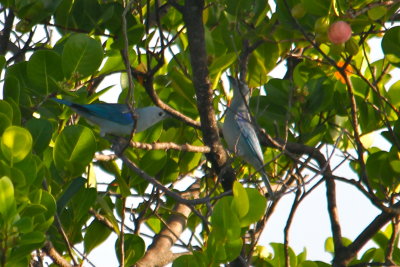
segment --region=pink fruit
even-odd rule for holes
[[[352,34],[352,30],[350,26],[347,22],[341,21],[337,21],[331,25],[328,31],[328,37],[331,42],[335,44],[340,44],[344,43],[350,39]]]

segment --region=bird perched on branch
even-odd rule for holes
[[[52,98],[55,101],[70,107],[74,111],[81,116],[85,118],[90,122],[99,126],[100,128],[100,135],[103,136],[107,133],[117,135],[119,136],[132,134],[131,133],[134,128],[136,132],[140,132],[145,130],[164,119],[167,117],[167,113],[158,107],[152,106],[134,109],[134,115],[132,115],[129,106],[124,104],[110,104],[106,103],[92,104],[78,104],[67,100]],[[134,123],[136,118],[138,122]]]
[[[231,88],[233,88],[233,98],[229,107],[227,108],[226,115],[223,126],[223,134],[229,149],[254,167],[261,175],[264,183],[268,191],[269,197],[273,198],[274,194],[267,175],[264,170],[263,155],[257,135],[248,110],[248,106],[250,95],[250,91],[247,85],[230,76],[228,76]]]

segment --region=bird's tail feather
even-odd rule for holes
[[[272,189],[268,176],[265,172],[266,171],[261,171],[261,173],[262,179],[268,192],[269,198],[273,199],[274,198],[274,194],[275,194],[273,190]]]

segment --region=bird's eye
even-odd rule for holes
[[[164,113],[163,112],[159,112],[158,114],[160,117],[163,116]]]

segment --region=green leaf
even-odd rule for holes
[[[367,12],[368,16],[371,20],[378,20],[384,16],[386,15],[387,11],[388,11],[386,7],[382,6],[377,6],[367,10],[369,11]]]
[[[0,100],[0,114],[4,114],[8,119],[9,121],[13,121],[13,109],[11,105],[6,101],[4,100]]]
[[[68,77],[86,77],[92,74],[100,67],[103,57],[103,50],[100,42],[91,38],[84,34],[75,34],[70,37],[67,41],[64,47],[62,55],[62,64],[65,76]]]
[[[308,13],[319,16],[324,16],[328,14],[329,9],[331,6],[331,1],[329,0],[316,1],[310,0],[301,0],[301,2],[306,9]]]
[[[97,220],[95,220],[87,227],[86,232],[84,238],[84,245],[85,253],[89,253],[96,247],[106,240],[111,233],[111,230],[102,223]]]
[[[4,221],[9,222],[9,223],[13,221],[14,217],[16,214],[16,204],[14,194],[14,187],[11,181],[8,177],[4,176],[0,179],[0,214],[1,214]]]
[[[19,232],[23,233],[27,233],[32,231],[33,229],[33,221],[31,217],[26,217],[28,216],[21,218],[13,224],[13,225],[17,227]]]
[[[279,48],[277,43],[271,42],[266,42],[256,48],[254,52],[250,54],[248,66],[248,76],[249,84],[248,82],[249,87],[257,87],[266,83],[267,81],[267,74],[276,67],[276,63],[279,57]]]
[[[142,40],[144,33],[145,28],[143,24],[135,24],[130,27],[129,26],[127,30],[128,44],[131,45],[138,44]],[[116,49],[122,49],[124,46],[124,39],[121,35],[112,43],[111,48]],[[118,26],[119,30],[121,29],[120,25]],[[117,33],[121,34],[121,32]]]
[[[31,82],[31,84],[36,91],[41,94],[46,95],[57,90],[61,88],[61,82],[64,78],[61,65],[61,59],[60,55],[52,51],[48,50],[38,50],[33,54],[28,62],[27,69],[28,77]]]
[[[44,217],[47,219],[53,219],[54,216],[56,211],[56,202],[53,196],[48,192],[44,190],[40,189],[41,190],[38,190],[40,199],[39,197],[38,201],[40,201],[38,203],[42,205],[46,208],[46,213],[45,211]]]
[[[86,166],[92,161],[96,148],[96,141],[92,131],[88,128],[78,125],[65,127],[64,129],[57,138],[53,152],[53,157],[55,165],[58,171],[67,176],[72,177],[77,176],[84,172]]]
[[[334,252],[334,246],[333,239],[334,238],[330,237],[326,239],[325,244],[325,251],[330,253],[333,254]]]
[[[20,244],[22,245],[37,244],[41,244],[43,243],[45,239],[45,235],[43,232],[35,231],[34,232],[30,232],[22,235],[20,240]]]
[[[301,253],[297,255],[297,259],[298,263],[300,263],[306,261],[307,257],[307,250],[305,247]]]
[[[17,201],[26,198],[25,194],[26,194],[25,190],[27,189],[26,186],[26,181],[24,173],[19,169],[15,167],[12,167],[8,170],[10,170],[10,174],[9,176],[11,180],[13,183],[15,190],[15,194]]]
[[[140,168],[150,175],[154,176],[155,175],[161,171],[164,167],[167,161],[166,152],[161,150],[149,150],[151,151],[147,151],[145,155],[141,158],[140,163],[138,164]],[[156,162],[157,164],[154,163]]]
[[[146,220],[146,223],[149,228],[155,233],[157,234],[162,228],[162,222],[157,217],[153,216]]]
[[[271,260],[267,260],[274,266],[284,266],[285,264],[285,258],[284,249],[284,245],[280,243],[272,243],[269,245],[273,248],[274,252],[274,258]],[[297,266],[297,258],[293,250],[289,247],[289,266]]]
[[[250,204],[249,203],[249,199],[246,190],[239,182],[235,181],[233,185],[233,194],[232,209],[237,212],[236,213],[239,219],[239,220],[244,217],[249,212],[249,208]]]
[[[19,103],[21,91],[20,82],[16,77],[11,75],[7,75],[5,79],[5,81],[3,89],[3,94],[5,99],[12,99],[17,103]]]
[[[379,151],[372,154],[367,158],[366,166],[368,177],[373,183],[374,188],[382,189],[382,185],[389,187],[393,184],[393,180],[398,176],[393,173],[390,163],[389,153],[385,151]]]
[[[170,69],[169,81],[173,87],[175,92],[178,93],[176,97],[171,98],[172,101],[175,101],[179,103],[178,110],[182,110],[182,108],[195,108],[196,104],[193,98],[194,90],[195,92],[192,81],[183,73],[175,68],[174,67],[171,71]],[[182,100],[183,103],[178,102]]]
[[[385,232],[379,231],[373,236],[372,240],[381,248],[386,248],[388,243],[389,243],[389,238],[383,233]]]
[[[398,67],[400,66],[400,48],[398,44],[400,43],[400,27],[393,27],[388,30],[383,37],[381,45],[382,45],[382,49],[385,55],[390,62]]]
[[[233,260],[239,256],[243,246],[242,238],[239,237],[237,238],[222,239],[216,236],[216,231],[213,230],[209,237],[208,241],[209,245],[207,249],[208,258],[214,263],[221,263]]]
[[[217,87],[220,80],[221,73],[226,70],[229,66],[233,64],[233,63],[236,59],[236,53],[228,53],[216,58],[210,66],[209,68],[210,72],[210,76],[212,76],[213,84],[212,83],[212,88],[216,88]]]
[[[361,257],[360,261],[363,262],[369,262],[374,259],[376,252],[380,249],[375,248],[371,248],[367,250]]]
[[[80,189],[83,188],[86,182],[86,179],[82,177],[78,177],[74,179],[73,179],[66,189],[57,201],[57,214],[61,214],[64,209],[69,202]]]
[[[1,73],[1,72],[4,68],[6,61],[5,55],[0,55],[0,75]]]
[[[124,264],[125,262],[125,266],[130,266],[134,265],[137,261],[143,257],[145,250],[145,243],[143,239],[137,235],[131,234],[125,234],[124,238],[125,242],[124,245],[125,259]],[[120,248],[120,239],[117,239],[115,245],[115,249],[117,253],[118,257],[119,262],[120,260],[121,251]]]
[[[89,214],[89,210],[94,204],[97,197],[97,192],[95,188],[81,188],[81,190],[74,197],[70,203],[69,207],[73,210],[74,216],[74,221],[78,221],[87,220],[85,219]]]
[[[244,12],[248,7],[249,9],[249,3],[245,0],[226,0],[227,7],[226,10],[229,13],[235,16],[237,16],[240,12]]]
[[[301,262],[298,266],[299,267],[316,267],[320,266],[316,263],[312,261],[305,261]]]
[[[7,117],[4,113],[0,113],[0,135],[2,135],[5,129],[12,125],[12,124],[8,116]]]
[[[30,245],[21,246],[17,246],[13,247],[11,253],[7,259],[7,263],[6,266],[29,266],[29,262],[28,259],[33,250],[39,249],[41,244],[28,244]]]
[[[234,53],[230,53],[222,55],[219,57],[215,58],[209,68],[210,74],[211,75],[215,75],[218,73],[223,71],[231,65],[236,59],[236,54]]]
[[[400,80],[396,82],[389,88],[388,93],[390,99],[390,103],[395,106],[396,106],[400,105]]]
[[[317,262],[317,266],[320,267],[330,267],[333,265],[320,261],[315,261],[316,264]]]
[[[12,107],[13,113],[12,121],[13,125],[20,125],[21,123],[21,113],[19,105],[16,103],[14,99],[10,98],[6,99],[6,100],[11,107]]]
[[[54,12],[59,4],[60,4],[61,0],[54,0],[50,1],[44,0],[31,0],[29,1],[15,1],[15,5],[16,11],[19,17],[24,19],[28,21],[32,24],[35,24],[49,16]]]
[[[19,83],[21,90],[27,88],[29,88],[30,80],[29,82],[27,71],[27,66],[28,62],[27,61],[23,61],[16,64],[11,65],[7,70],[6,75],[6,79],[7,81],[7,77],[12,77],[16,78]]]
[[[100,71],[98,75],[110,74],[108,73],[122,71],[126,69],[122,56],[119,50],[111,50],[107,52],[107,59]],[[130,50],[129,55],[129,61],[132,66],[135,62],[137,58],[136,54],[134,50]]]
[[[124,176],[120,176],[122,175],[119,173],[115,175],[117,183],[119,189],[119,193],[124,197],[126,197],[130,195],[131,193],[130,189],[126,181],[125,180]]]
[[[248,202],[251,203],[251,208],[249,208],[248,213],[242,218],[240,220],[241,227],[244,227],[256,222],[261,219],[265,212],[267,205],[267,201],[265,197],[261,195],[257,189],[253,188],[246,188],[246,190],[248,198]]]
[[[53,127],[51,123],[48,121],[49,120],[32,118],[33,119],[28,120],[26,124],[26,126],[31,133],[33,137],[33,150],[37,153],[39,154],[43,152],[48,146],[51,140],[53,132]]]
[[[89,169],[87,175],[87,186],[91,188],[97,188],[97,182],[95,169],[92,162],[91,164],[90,162]]]
[[[306,106],[306,110],[312,113],[329,110],[333,101],[333,95],[334,91],[332,89],[332,85],[329,80],[323,77],[316,79],[312,79],[307,82],[307,86],[309,89],[309,95],[307,98]]]
[[[242,238],[238,238],[233,240],[228,240],[225,245],[226,255],[226,259],[223,261],[232,261],[238,257],[239,256],[243,246],[243,242]]]
[[[393,171],[394,171],[399,174],[400,174],[400,160],[396,159],[398,160],[391,160],[389,163]]]
[[[386,247],[385,249],[381,248],[375,248],[375,249],[370,251],[372,255],[369,256],[372,258],[372,261],[379,262],[383,262],[385,261]]]
[[[86,32],[94,32],[99,33],[103,31],[101,25],[103,21],[102,20],[103,11],[98,1],[94,0],[79,0],[71,1],[63,1],[59,7],[54,17],[57,25],[64,26],[57,29],[63,33],[70,31],[61,29],[63,28],[68,29],[74,28]]]
[[[30,153],[32,146],[32,137],[29,131],[24,128],[17,126],[9,126],[4,132],[1,139],[1,150],[8,161],[9,160],[12,164],[22,160]]]
[[[32,185],[35,181],[37,177],[37,169],[36,160],[34,155],[31,154],[28,156],[23,160],[19,162],[14,165],[15,167],[22,171],[25,177],[25,184],[28,186]]]
[[[216,236],[217,241],[226,239],[235,240],[241,236],[241,229],[239,220],[236,214],[232,209],[232,205],[233,197],[224,197],[218,201],[214,208],[211,218],[212,226]]]
[[[44,206],[40,204],[33,204],[35,203],[27,205],[23,210],[22,209],[21,215],[29,217],[32,217],[37,216],[46,212],[47,210],[48,209]]]
[[[181,172],[186,173],[190,172],[198,166],[201,159],[203,155],[202,153],[184,152],[182,151],[180,154],[179,167]],[[194,140],[196,141],[191,142],[192,145],[197,145],[199,146],[203,145],[202,141],[198,139]],[[167,130],[170,131],[171,129]]]
[[[208,266],[206,264],[207,260],[204,254],[200,252],[196,251],[194,251],[192,255],[185,255],[181,256],[175,260],[173,262],[172,267],[204,267]]]
[[[175,182],[177,178],[178,178],[180,173],[179,170],[179,164],[173,159],[169,157],[168,156],[164,167],[158,174],[157,177],[159,177],[160,182],[164,184]]]

